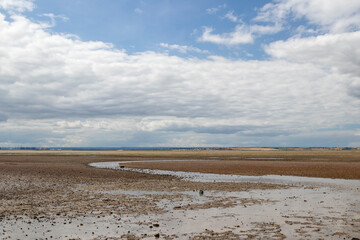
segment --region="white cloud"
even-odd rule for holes
[[[42,16],[48,17],[53,21],[57,18],[61,19],[63,21],[67,21],[70,19],[62,15],[56,15],[52,13],[46,13],[44,14],[39,15]]]
[[[213,34],[213,29],[209,27],[204,28],[202,35],[198,40],[200,41],[209,42],[231,46],[241,44],[252,43],[256,38],[266,34],[275,34],[287,28],[290,23],[303,18],[309,23],[313,25],[312,27],[302,25],[296,30],[299,35],[315,35],[321,33],[343,33],[360,30],[360,1],[347,0],[343,1],[339,1],[333,0],[329,1],[319,0],[278,0],[273,3],[269,3],[262,7],[253,21],[262,23],[260,24],[247,24],[234,14],[234,11],[229,11],[224,17],[238,24],[233,32],[220,34]]]
[[[360,44],[359,46],[360,38],[360,2],[348,0],[344,1],[302,0],[280,0],[275,3],[269,3],[264,6],[255,20],[271,22],[275,24],[282,25],[289,20],[303,18],[313,25],[311,28],[303,25],[299,26],[296,30],[296,35],[287,40],[282,40],[274,42],[265,47],[265,51],[274,58],[280,59],[284,59],[301,63],[312,63],[324,68],[328,68],[341,74],[342,82],[347,86],[347,90],[350,95],[360,98]]]
[[[280,32],[283,28],[280,24],[268,25],[263,25],[253,24],[255,25],[250,25],[250,32],[253,34],[263,35],[268,34],[274,34]]]
[[[301,37],[306,36],[304,37],[310,36],[314,36],[318,34],[319,34],[319,30],[316,30],[303,25],[301,25],[297,27],[295,31],[295,35],[292,37]]]
[[[224,17],[228,19],[233,22],[242,22],[241,19],[234,15],[234,11],[229,11],[229,13],[228,11]]]
[[[0,0],[0,8],[2,8],[10,12],[18,12],[31,11],[34,9],[35,5],[34,5],[32,0]]]
[[[59,19],[63,21],[66,21],[70,20],[66,17],[62,15],[56,15],[52,13],[48,13],[44,14],[38,15],[41,16],[50,18],[51,23],[43,23],[42,21],[42,25],[45,27],[54,27],[56,24],[56,19]]]
[[[223,4],[216,7],[207,9],[206,8],[206,12],[209,14],[214,14],[219,11],[219,10],[227,7],[227,5],[225,4]]]
[[[191,46],[187,46],[174,44],[160,43],[160,46],[167,49],[179,51],[181,53],[185,54],[191,52],[203,53],[207,54],[210,52],[206,50],[202,50],[198,48]]]
[[[17,15],[11,23],[2,18],[0,22],[0,63],[2,67],[0,71],[1,111],[8,119],[21,118],[30,119],[53,118],[86,118],[116,116],[161,116],[223,118],[235,119],[240,117],[245,121],[239,125],[254,124],[255,119],[260,119],[259,125],[271,121],[280,124],[290,115],[293,122],[306,123],[303,119],[304,112],[321,123],[327,122],[352,121],[353,117],[345,118],[331,111],[325,111],[319,120],[318,112],[322,112],[322,106],[342,108],[349,111],[357,105],[346,104],[346,92],[339,87],[341,82],[336,74],[310,64],[298,63],[291,63],[283,61],[231,61],[220,57],[206,60],[187,59],[151,52],[145,52],[133,55],[114,49],[110,45],[100,42],[86,42],[47,32],[41,26]]]
[[[304,18],[312,24],[318,25],[325,32],[329,31],[335,33],[357,30],[360,28],[360,1],[348,0],[341,1],[333,0],[279,0],[275,3],[268,3],[263,7],[256,18],[259,21],[268,21],[277,23],[285,21],[288,17],[297,18]]]
[[[276,58],[285,59],[302,63],[313,63],[321,66],[322,67],[329,68],[342,74],[343,74],[343,80],[348,86],[348,92],[352,95],[360,98],[360,31],[354,32],[336,34],[327,34],[313,37],[303,38],[294,38],[284,41],[278,41],[270,44],[269,46],[265,47],[265,51],[272,56]]]
[[[12,16],[9,21],[0,13],[0,143],[11,144],[33,143],[37,145],[60,145],[127,146],[177,144],[196,144],[185,139],[194,139],[203,145],[243,145],[271,145],[274,140],[295,142],[295,137],[310,138],[305,133],[336,125],[356,123],[360,119],[359,100],[352,97],[357,93],[349,91],[358,89],[358,33],[335,34],[309,39],[296,39],[270,44],[265,50],[275,58],[267,61],[253,61],[231,60],[215,56],[206,59],[184,58],[153,52],[130,54],[113,48],[111,44],[92,41],[82,41],[76,37],[53,33],[44,24],[33,22],[22,15]],[[238,26],[232,34],[213,34],[211,29],[205,29],[202,41],[210,41],[229,46],[253,41],[252,32],[267,33],[273,30],[254,27]],[[189,46],[163,44],[163,47],[181,51],[199,51]],[[359,142],[354,135],[350,142]],[[290,135],[294,138],[284,138]]]
[[[227,12],[224,17],[225,18],[237,24],[233,32],[220,34],[213,34],[214,29],[210,27],[204,27],[203,33],[198,39],[198,41],[205,42],[209,42],[222,45],[232,46],[236,45],[253,43],[255,38],[267,34],[274,34],[282,30],[283,28],[282,24],[276,22],[270,25],[269,24],[265,25],[255,24],[245,24],[238,16],[234,15],[234,10]]]
[[[232,46],[236,45],[253,43],[255,38],[262,35],[269,34],[274,34],[282,30],[282,26],[278,24],[272,25],[260,25],[256,24],[252,25],[240,24],[235,27],[234,32],[219,34],[213,34],[214,29],[208,27],[204,27],[204,30],[202,34],[198,39],[198,41],[203,42],[209,42],[223,45]],[[239,21],[241,20],[236,20]]]
[[[227,45],[230,46],[242,44],[252,43],[254,40],[252,34],[249,30],[245,25],[237,25],[234,31],[230,33],[218,34],[213,34],[213,29],[209,27],[205,27],[201,37],[198,38],[198,41],[203,42],[209,42],[217,44]]]

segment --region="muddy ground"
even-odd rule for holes
[[[210,190],[225,190],[232,191],[242,189],[265,189],[279,187],[275,185],[247,183],[234,184],[226,183],[207,183],[185,182],[170,176],[154,175],[124,171],[120,171],[104,169],[99,169],[88,166],[91,162],[114,161],[121,159],[131,160],[139,158],[121,158],[112,156],[62,155],[14,155],[0,155],[0,198],[2,202],[0,206],[0,217],[5,217],[13,215],[25,215],[31,217],[38,215],[49,215],[53,214],[66,216],[71,212],[72,215],[85,215],[89,213],[89,209],[97,208],[101,208],[106,205],[111,205],[115,206],[127,200],[126,196],[121,199],[104,201],[104,194],[95,194],[95,199],[89,199],[89,195],[93,196],[93,193],[80,190],[78,189],[101,190],[117,189],[134,190],[159,191],[175,188],[179,190],[188,191],[197,189]],[[107,212],[119,212],[118,210],[109,208]],[[127,206],[126,211],[131,212],[131,207]],[[147,206],[151,206],[151,203],[146,203]],[[143,209],[145,212],[149,209]],[[57,206],[61,206],[60,210]]]
[[[201,229],[189,235],[183,233],[171,234],[170,227],[161,231],[153,225],[155,221],[162,222],[156,216],[167,214],[170,210],[187,214],[191,212],[212,209],[230,209],[241,205],[242,207],[259,206],[272,204],[269,199],[264,198],[240,197],[215,195],[219,192],[250,192],[289,189],[294,187],[260,183],[207,183],[185,182],[174,177],[105,169],[97,169],[87,165],[92,162],[119,161],[154,159],[208,159],[213,161],[192,162],[186,165],[182,164],[171,165],[162,163],[141,166],[143,167],[239,174],[251,175],[274,174],[360,179],[360,156],[359,151],[339,153],[317,152],[312,155],[307,152],[290,154],[281,152],[265,154],[261,151],[234,152],[174,152],[108,152],[102,153],[86,152],[17,152],[1,151],[0,156],[0,225],[4,228],[0,235],[4,239],[11,238],[48,238],[69,239],[73,238],[88,239],[150,239],[161,238],[200,239],[247,238],[251,239],[262,238],[283,239],[291,236],[283,234],[281,226],[273,221],[250,223],[254,231],[246,230],[245,224],[243,230],[226,229],[213,227],[213,229]],[[331,233],[325,231],[324,236],[330,236],[335,239],[337,233],[340,237],[351,238],[359,233],[351,230]],[[215,194],[199,200],[197,195],[199,190]],[[350,216],[346,223],[355,227],[359,225],[358,219]],[[96,231],[96,229],[102,221],[105,229]],[[153,216],[150,222],[146,222],[142,217]],[[309,233],[305,231],[299,235],[299,239]],[[134,227],[137,218],[142,220]],[[65,225],[70,229],[61,232]],[[166,191],[165,195],[153,193]],[[293,221],[288,220],[287,225],[293,225]],[[87,225],[87,230],[79,231]],[[160,205],[168,201],[166,206]],[[116,195],[112,191],[119,191]],[[234,228],[239,225],[228,226]]]

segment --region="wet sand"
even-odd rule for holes
[[[145,152],[97,153],[82,152],[40,153],[0,152],[0,224],[3,230],[0,235],[4,239],[10,238],[87,239],[154,239],[158,237],[166,239],[222,239],[226,238],[259,239],[299,239],[313,237],[328,239],[349,239],[360,236],[360,225],[359,192],[356,188],[351,191],[347,189],[335,189],[312,186],[289,186],[261,183],[209,183],[184,181],[173,176],[155,175],[136,172],[94,168],[87,165],[93,162],[124,161],[151,159],[168,159],[170,154],[172,159],[196,158],[196,153],[149,153]],[[242,152],[236,156],[232,153],[198,153],[199,159],[219,160],[224,157],[230,163],[241,159],[247,163],[252,161],[244,158],[264,158],[262,151],[257,155],[253,152],[246,155]],[[331,158],[328,162],[337,163],[342,161],[358,167],[358,151],[348,160]],[[274,160],[253,159],[254,166]],[[300,156],[296,153],[297,160],[304,157],[307,153]],[[205,191],[203,195],[199,195],[199,190]],[[325,153],[319,162],[324,162]],[[268,158],[276,156],[272,152]]]

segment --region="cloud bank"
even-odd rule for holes
[[[358,23],[352,20],[353,12],[346,12],[343,27],[339,28],[335,20],[324,21],[320,16],[315,17],[306,5],[296,1],[279,1],[262,8],[258,18],[264,21],[279,22],[290,10],[320,24],[331,32],[319,36],[297,37],[271,43],[265,47],[269,60],[255,61],[231,60],[217,56],[210,56],[204,59],[173,56],[152,51],[129,54],[124,50],[114,48],[111,44],[98,41],[83,41],[78,37],[49,31],[50,25],[33,21],[21,15],[10,12],[9,17],[0,12],[0,129],[0,145],[26,144],[64,146],[200,146],[289,146],[306,142],[312,134],[320,129],[357,123],[360,118],[360,60],[359,31],[342,32]],[[228,45],[253,42],[252,35],[239,25],[233,34],[218,35],[212,34],[212,29],[205,29],[200,41],[210,41]],[[33,9],[33,3],[28,1],[0,1],[0,6],[7,11],[15,9],[19,12]],[[345,137],[348,145],[359,140],[351,131],[344,131],[338,141],[334,140],[333,144],[340,144]],[[203,51],[196,48],[162,43],[163,47],[183,51]],[[333,142],[324,141],[331,133],[319,134],[319,139],[328,144]],[[272,32],[258,24],[257,32]]]
[[[8,11],[12,13],[17,12],[31,11],[33,10],[35,6],[33,2],[34,1],[24,0],[0,0],[0,8],[1,8]]]

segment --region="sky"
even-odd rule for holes
[[[276,0],[272,1],[202,0],[71,0],[0,0],[0,147],[243,147],[360,147],[360,0]]]

